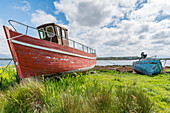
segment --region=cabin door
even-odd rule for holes
[[[58,44],[62,45],[63,43],[62,42],[61,35],[61,31],[60,27],[58,27],[56,26],[57,35],[58,43]]]
[[[69,46],[68,40],[67,31],[62,29],[62,39],[63,45]]]

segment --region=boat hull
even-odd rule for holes
[[[146,75],[156,75],[160,73],[162,69],[162,65],[160,61],[161,60],[144,60],[146,61],[141,61],[133,62],[132,67],[133,65],[133,70],[134,70],[138,73]]]
[[[36,76],[53,74],[58,73],[68,72],[83,71],[90,69],[94,67],[96,63],[96,54],[92,54],[73,48],[44,40],[39,39],[18,33],[4,26],[4,28],[8,42],[10,50],[17,68],[18,73],[20,78],[24,78]]]

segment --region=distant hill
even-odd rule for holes
[[[97,57],[97,60],[136,60],[140,58],[141,57],[135,56],[128,56],[126,57]]]
[[[97,60],[137,60],[141,58],[137,56],[128,56],[126,57],[97,57]],[[170,58],[158,58],[156,59],[165,60],[170,60]],[[148,56],[147,58],[149,58]],[[151,58],[152,58],[152,57],[151,56]]]
[[[0,66],[8,65],[7,64],[11,61],[9,60],[0,60]],[[12,58],[11,54],[10,56],[2,54],[0,54],[0,59],[3,58]],[[12,63],[13,65],[13,62]]]

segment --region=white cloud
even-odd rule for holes
[[[1,55],[5,56],[9,56],[10,57],[11,56],[10,53],[7,41],[5,35],[3,28],[3,22],[0,18],[0,57]]]
[[[145,4],[146,0],[102,0],[104,1],[98,0],[60,0],[60,2],[54,2],[57,13],[62,12],[65,14],[66,18],[69,23],[70,37],[76,40],[84,43],[88,45],[97,49],[97,56],[122,56],[139,55],[142,51],[146,52],[151,56],[156,54],[159,56],[170,56],[166,51],[167,51],[170,46],[170,19],[164,18],[162,17],[170,15],[169,11],[170,9],[170,4],[169,0],[149,0]],[[158,16],[162,19],[157,20]],[[118,27],[106,27],[109,26],[116,26]],[[157,37],[156,39],[152,37]]]
[[[157,17],[161,14],[159,13],[162,13],[162,15],[170,15],[170,11],[169,13],[170,7],[169,8],[170,4],[169,0],[149,0],[149,3],[142,5],[144,6],[140,9],[132,12],[130,16],[130,20],[131,19],[143,22],[144,21],[152,21],[154,22],[156,18]]]
[[[19,9],[25,12],[25,11],[29,11],[31,8],[31,4],[27,1],[22,1],[23,6],[18,6],[14,8]]]
[[[55,17],[53,15],[45,13],[44,11],[40,10],[36,10],[36,12],[32,14],[31,22],[37,26],[45,23],[52,23],[52,22],[56,23],[57,21]]]
[[[112,22],[112,21],[116,21],[118,19],[113,19],[114,16],[119,18],[124,16],[124,13],[126,13],[132,10],[135,6],[135,1],[138,1],[136,0],[127,0],[121,1],[123,0],[118,0],[113,2],[113,0],[102,0],[104,1],[98,0],[76,0],[62,0],[59,2],[54,2],[54,4],[57,10],[57,15],[59,11],[65,13],[67,19],[70,23],[75,24],[86,27],[94,27],[98,26],[98,27],[106,25]]]

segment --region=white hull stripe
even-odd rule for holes
[[[96,57],[89,57],[76,54],[63,51],[59,50],[52,49],[48,48],[35,45],[29,44],[24,42],[13,40],[11,40],[12,42],[18,44],[30,47],[43,50],[54,52],[68,55],[79,57],[89,59],[96,59]]]

